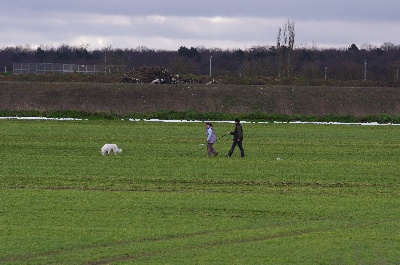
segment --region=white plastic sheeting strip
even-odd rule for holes
[[[274,124],[309,124],[332,125],[356,125],[379,126],[384,126],[391,125],[396,126],[400,124],[396,124],[388,123],[381,124],[376,122],[366,123],[352,123],[330,122],[303,122],[299,121],[287,122],[279,122],[275,121]],[[70,118],[58,118],[36,117],[0,117],[0,119],[6,119],[29,120],[50,120],[73,121],[88,120],[90,119]],[[179,123],[201,123],[206,121],[194,120],[173,120],[151,119],[135,119],[131,118],[127,121],[139,122],[137,121],[154,122],[158,122]],[[241,121],[241,123],[252,123],[267,124],[272,122],[257,122]],[[232,121],[211,121],[209,122],[222,123],[235,123]]]

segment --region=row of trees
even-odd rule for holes
[[[315,79],[357,80],[365,79],[377,81],[394,82],[399,82],[400,46],[390,43],[386,43],[379,47],[364,45],[360,48],[353,44],[346,48],[340,49],[319,49],[315,47],[294,47],[294,22],[288,21],[283,28],[279,30],[276,46],[259,46],[246,49],[225,49],[197,47],[186,47],[182,46],[176,51],[154,50],[143,47],[121,49],[109,47],[101,50],[91,50],[88,45],[73,46],[63,45],[56,47],[42,47],[34,48],[27,46],[6,47],[0,49],[0,66],[11,71],[13,63],[21,62],[26,63],[59,63],[109,65],[125,65],[125,71],[129,72],[133,69],[145,66],[162,66],[177,74],[210,75],[210,59],[212,55],[212,76],[230,75],[255,77],[294,78],[310,80]]]

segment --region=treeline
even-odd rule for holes
[[[149,49],[145,47],[129,48],[123,49],[110,47],[99,50],[92,50],[86,45],[75,46],[63,45],[56,47],[43,47],[33,48],[28,46],[5,47],[0,49],[0,67],[12,73],[13,63],[55,63],[109,65],[123,65],[126,72],[145,66],[162,66],[177,74],[211,75],[216,77],[221,76],[275,78],[295,78],[299,80],[319,80],[328,79],[345,81],[354,80],[366,80],[386,82],[399,82],[400,50],[400,45],[395,45],[391,43],[385,43],[379,47],[364,45],[360,48],[353,44],[346,48],[340,49],[319,49],[315,47],[298,47],[290,50],[290,60],[284,62],[287,70],[282,71],[282,55],[288,47],[282,46],[259,46],[246,49],[225,49],[197,47],[187,47],[181,46],[177,51],[157,50]]]

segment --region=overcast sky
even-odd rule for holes
[[[74,46],[81,45],[88,45],[89,49],[102,49],[106,47],[119,48],[135,48],[142,45],[150,49],[177,50],[180,46],[231,49],[245,49],[254,46],[276,45],[278,30],[289,20],[295,22],[295,47],[346,48],[355,43],[359,48],[365,45],[380,46],[386,41],[400,46],[400,0],[331,0],[327,1],[323,0],[33,0],[0,0],[0,48],[21,45],[51,47],[56,47],[63,44]]]

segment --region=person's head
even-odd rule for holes
[[[212,127],[212,123],[208,122],[206,122],[206,127]]]
[[[240,123],[240,121],[237,117],[235,120],[235,123]]]

